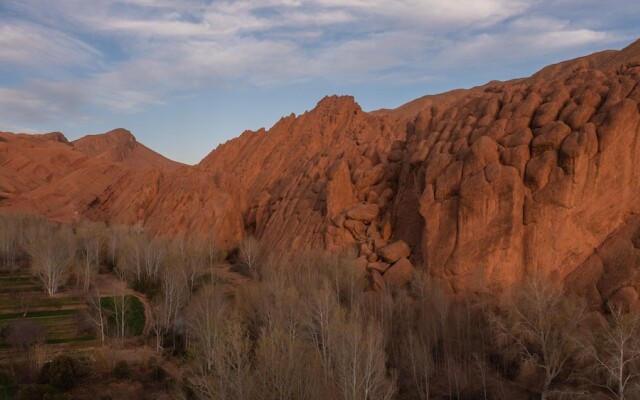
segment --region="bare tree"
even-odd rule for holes
[[[116,267],[117,263],[118,254],[124,233],[122,229],[112,226],[110,226],[106,234],[107,260],[110,263],[111,267]]]
[[[366,321],[356,314],[353,314],[336,327],[339,337],[334,348],[335,368],[334,379],[341,392],[343,400],[387,400],[393,398],[396,390],[395,377],[388,376],[386,365],[386,355],[384,349],[385,340],[382,327],[376,322],[372,320]]]
[[[10,214],[2,214],[0,217],[0,257],[2,261],[2,266],[6,269],[12,271],[14,270],[14,263],[18,256],[19,250],[19,224],[18,217]]]
[[[447,340],[454,340],[454,333],[450,332],[449,324],[453,319],[450,301],[438,285],[434,284],[426,273],[421,270],[416,270],[411,284],[410,299],[400,297],[395,301],[398,315],[394,321],[393,337],[398,338],[392,342],[397,347],[396,362],[404,375],[406,387],[420,399],[429,399],[431,395],[432,383],[438,370],[448,370],[453,351],[458,346],[446,346]]]
[[[73,237],[65,228],[58,231],[49,228],[48,232],[44,232],[38,236],[29,240],[28,251],[31,259],[32,269],[34,273],[42,283],[46,292],[50,295],[56,294],[61,286],[65,283],[71,266],[74,261],[75,250]]]
[[[543,372],[544,378],[540,391],[542,400],[546,399],[555,380],[566,368],[571,359],[576,356],[577,347],[575,343],[576,332],[584,316],[584,310],[582,306],[565,295],[559,286],[538,278],[528,278],[520,285],[513,288],[505,299],[504,312],[493,315],[491,319],[497,342],[528,366],[536,368]]]
[[[130,305],[126,295],[126,282],[124,279],[124,274],[121,270],[117,269],[115,274],[119,277],[117,284],[112,285],[112,295],[111,299],[113,302],[113,309],[109,309],[101,308],[106,314],[112,316],[115,323],[115,336],[123,342],[127,333],[126,328],[127,316],[129,311]],[[104,321],[104,326],[107,327],[107,322],[112,319]],[[99,300],[100,299],[95,299],[92,301]]]
[[[332,328],[343,316],[343,312],[338,301],[330,287],[329,283],[321,283],[319,288],[315,290],[309,290],[305,303],[304,321],[304,325],[309,339],[315,349],[319,352],[321,361],[326,375],[331,377],[333,368],[332,351],[336,338],[335,336],[336,332]]]
[[[161,290],[161,297],[155,301],[153,306],[154,316],[154,331],[156,335],[157,352],[163,351],[161,345],[165,334],[169,332],[176,332],[178,325],[184,322],[180,315],[189,298],[188,285],[183,274],[170,266],[165,266],[162,271],[160,290]]]
[[[15,300],[16,308],[20,309],[23,318],[26,317],[37,296],[36,293],[29,290],[20,290],[14,298]]]
[[[252,343],[247,330],[237,314],[234,311],[227,319],[224,332],[222,344],[222,356],[218,360],[223,363],[220,368],[222,381],[227,388],[228,386],[232,398],[240,400],[248,399],[252,399],[252,387],[253,383],[251,373],[251,365]]]
[[[260,243],[255,237],[251,236],[246,236],[242,241],[240,245],[239,252],[240,261],[248,267],[253,275],[258,265],[258,261],[260,254]]]
[[[189,381],[191,386],[201,398],[216,399],[250,399],[252,392],[251,362],[252,342],[245,327],[237,314],[229,309],[228,302],[219,288],[207,288],[198,294],[189,308],[187,320],[187,334],[189,338],[189,352],[194,361]]]
[[[161,239],[156,238],[149,240],[144,240],[141,242],[143,251],[144,252],[143,259],[144,270],[143,271],[145,278],[154,281],[158,279],[161,266],[162,266],[165,260],[165,252],[166,244],[161,241]]]
[[[340,302],[349,308],[353,308],[358,306],[360,295],[364,289],[366,280],[365,276],[354,266],[355,253],[347,252],[342,254],[322,255],[315,255],[315,258],[320,259],[322,272],[326,275],[331,282],[336,295]]]
[[[100,332],[101,342],[104,346],[105,341],[106,323],[106,319],[104,310],[103,310],[101,298],[97,289],[94,296],[88,295],[86,297],[87,302],[90,306],[90,308],[87,312],[87,318],[93,327]]]
[[[207,250],[203,248],[201,243],[194,240],[183,237],[179,237],[172,240],[168,257],[170,263],[180,270],[188,284],[189,288],[189,296],[195,289],[197,276],[200,270],[208,264],[207,255]]]
[[[318,355],[302,338],[275,326],[276,327],[265,327],[258,340],[256,351],[255,372],[256,382],[261,399],[293,399],[309,400],[317,397],[324,398],[321,393],[326,385],[317,385],[324,382],[322,378],[323,372]]]
[[[432,354],[432,349],[435,344],[431,342],[429,332],[424,332],[418,333],[412,330],[407,331],[403,342],[404,346],[403,353],[407,367],[408,376],[413,387],[421,400],[430,399],[432,381],[436,366]]]
[[[211,230],[206,236],[204,240],[204,244],[200,245],[205,249],[209,268],[213,270],[214,266],[218,263],[221,257],[220,251],[220,247],[216,236]]]
[[[145,235],[127,234],[120,239],[117,255],[117,268],[122,276],[130,281],[142,282],[145,262],[145,254],[143,245],[148,239]]]
[[[585,356],[592,364],[595,377],[603,377],[602,381],[591,379],[591,383],[608,391],[619,400],[624,400],[629,392],[634,391],[637,396],[640,384],[640,313],[636,312],[625,313],[622,308],[611,308],[608,318],[608,324],[603,325],[592,337],[590,342],[580,344]]]
[[[76,230],[78,237],[78,249],[83,268],[83,292],[87,294],[92,281],[92,277],[98,270],[100,266],[100,261],[103,248],[105,241],[105,230],[103,226],[97,223],[81,223]]]
[[[220,288],[210,287],[203,290],[189,305],[187,317],[187,335],[193,351],[193,355],[200,369],[206,373],[212,371],[214,367],[218,349],[221,338],[228,306]]]
[[[164,339],[166,334],[169,330],[169,327],[166,323],[168,311],[165,305],[162,301],[156,300],[151,305],[151,310],[154,316],[154,323],[152,327],[155,338],[156,344],[156,353],[161,354],[164,350]]]

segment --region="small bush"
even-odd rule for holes
[[[5,332],[6,337],[5,342],[13,347],[24,351],[29,349],[38,344],[45,343],[46,335],[42,327],[34,321],[26,319],[18,319],[9,325]]]
[[[41,381],[46,384],[50,385],[62,391],[68,390],[74,387],[81,376],[81,366],[78,360],[69,356],[62,355],[55,358],[50,362],[44,365],[41,372]]]
[[[0,371],[0,386],[9,386],[13,384],[12,380],[11,379],[8,374],[3,371]]]
[[[156,364],[152,364],[154,365],[150,365],[150,378],[153,382],[158,383],[165,381],[167,374],[165,370],[160,366]]]
[[[138,280],[134,280],[131,284],[131,287],[136,291],[142,293],[150,300],[154,299],[156,297],[161,294],[160,283],[159,279],[143,278]]]
[[[50,385],[44,384],[30,384],[32,385],[25,386],[19,393],[17,400],[64,400],[65,398],[56,388]]]
[[[129,377],[129,368],[128,364],[126,360],[121,360],[116,363],[116,364],[113,371],[114,375],[117,379],[125,379]]]
[[[17,386],[9,375],[3,371],[0,371],[0,400],[10,399],[14,398],[17,391]]]

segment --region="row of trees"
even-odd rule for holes
[[[219,261],[219,253],[213,237],[203,240],[188,240],[183,237],[169,239],[165,238],[153,238],[142,231],[125,227],[111,226],[98,222],[83,222],[71,225],[53,224],[38,216],[18,214],[0,214],[0,268],[6,271],[13,272],[24,266],[28,265],[41,282],[45,291],[50,295],[57,293],[64,284],[68,283],[70,278],[75,278],[72,284],[84,293],[88,293],[98,271],[101,266],[114,270],[120,277],[143,291],[151,290],[161,284],[160,271],[164,271],[166,275],[178,267],[185,276],[192,292],[196,275],[200,269],[211,268]]]
[[[42,218],[31,215],[22,215],[2,214],[0,218],[0,257],[3,269],[13,272],[18,269],[28,261],[34,274],[41,282],[45,291],[50,295],[55,294],[66,281],[75,258],[76,254],[75,240],[69,228],[61,228],[47,222]]]

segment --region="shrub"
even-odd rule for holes
[[[12,378],[6,373],[4,371],[0,371],[0,400],[10,399],[14,398],[17,391],[17,385],[14,383]]]
[[[41,378],[42,382],[52,386],[62,391],[68,390],[74,387],[81,376],[81,366],[78,360],[69,356],[62,355],[55,358],[50,362],[44,365],[41,372]]]
[[[9,386],[13,384],[12,380],[11,379],[8,375],[8,374],[3,371],[0,371],[0,386]]]
[[[165,370],[160,366],[154,363],[150,365],[150,378],[153,382],[158,383],[165,381],[167,374]]]
[[[50,385],[44,384],[32,384],[23,388],[18,395],[17,400],[64,400],[65,398],[56,388]]]
[[[10,324],[6,332],[6,343],[13,347],[24,351],[29,349],[38,344],[44,343],[46,336],[42,327],[34,321],[26,319],[19,319]]]
[[[128,364],[126,360],[121,360],[116,363],[116,364],[113,371],[114,372],[114,376],[118,379],[124,379],[128,378],[129,374],[129,368]]]
[[[134,280],[131,284],[131,287],[136,291],[144,294],[150,301],[156,297],[161,294],[160,282],[158,279],[154,279],[147,277],[142,277],[144,278]]]

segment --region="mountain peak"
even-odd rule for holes
[[[104,135],[119,140],[132,142],[130,141],[136,142],[136,138],[135,137],[129,130],[122,128],[117,128],[112,130],[105,133],[104,134]]]
[[[359,105],[355,100],[353,96],[347,95],[332,95],[330,96],[326,96],[317,103],[315,110],[321,112],[342,112],[346,110],[351,110],[356,109],[361,111],[361,107]]]
[[[111,161],[121,161],[125,159],[129,153],[133,151],[137,144],[136,140],[132,133],[126,129],[118,128],[102,134],[88,135],[74,141],[73,143],[75,149],[92,157],[100,157],[105,158]]]

